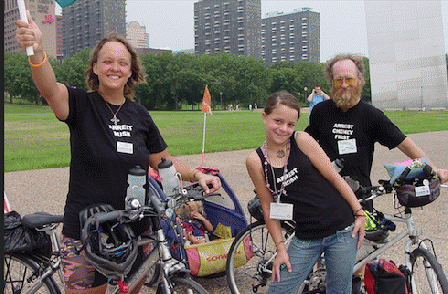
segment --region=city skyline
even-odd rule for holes
[[[321,16],[321,48],[320,61],[324,62],[337,53],[342,52],[358,53],[367,56],[368,52],[364,5],[364,0],[338,1],[262,1],[262,19],[267,12],[281,11],[289,14],[295,9],[300,9],[304,7],[310,7],[314,11],[319,12]],[[127,16],[126,21],[137,21],[145,26],[149,35],[149,48],[166,49],[174,51],[194,49],[194,4],[197,0],[170,1],[137,0],[127,0],[126,6]],[[448,53],[448,1],[441,1],[444,32],[445,49]],[[56,13],[60,13],[61,9],[57,7]]]

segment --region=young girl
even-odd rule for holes
[[[202,204],[198,201],[193,201],[187,203],[184,207],[179,213],[182,219],[182,224],[185,240],[191,242],[191,244],[200,244],[205,243],[206,239],[205,232],[213,232],[213,226],[204,216],[202,212]]]
[[[266,130],[266,139],[263,145],[250,154],[246,161],[247,170],[260,198],[267,227],[277,247],[277,255],[273,268],[272,280],[267,293],[297,293],[300,286],[324,251],[327,270],[327,293],[351,293],[352,270],[354,265],[357,249],[361,246],[364,233],[364,215],[361,206],[350,187],[339,175],[333,167],[329,159],[316,141],[305,132],[295,132],[294,129],[299,117],[300,107],[296,97],[286,92],[278,92],[269,96],[262,117]],[[279,219],[293,219],[296,224],[296,234],[287,249],[282,236]],[[285,269],[279,270],[282,264],[286,265]]]

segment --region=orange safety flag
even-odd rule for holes
[[[210,93],[208,89],[208,84],[207,86],[206,84],[205,89],[203,96],[202,107],[202,112],[207,113],[211,113],[211,100]]]

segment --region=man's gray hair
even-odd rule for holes
[[[323,70],[326,79],[331,83],[333,80],[333,74],[332,69],[334,64],[339,61],[348,59],[352,61],[356,65],[359,78],[363,78],[364,74],[364,68],[363,57],[360,55],[356,55],[349,53],[341,53],[343,54],[338,54],[334,57],[328,61],[326,63]]]

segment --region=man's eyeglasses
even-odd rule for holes
[[[333,81],[333,85],[337,87],[343,86],[342,85],[345,80],[345,82],[346,84],[352,86],[356,83],[356,79],[354,78],[341,78],[337,79],[334,79]]]

